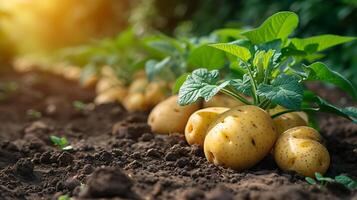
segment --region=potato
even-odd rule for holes
[[[204,108],[211,107],[225,107],[232,108],[238,106],[245,105],[244,103],[236,100],[229,96],[222,94],[215,96],[207,102],[204,102],[203,105]]]
[[[145,78],[138,78],[136,79],[130,84],[129,89],[129,93],[144,93],[146,88],[148,84],[148,80]]]
[[[305,176],[314,177],[314,173],[317,172],[324,174],[327,170],[329,166],[330,162],[330,158],[329,154],[327,150],[321,143],[322,139],[320,135],[315,129],[305,126],[301,126],[290,129],[286,131],[280,136],[275,145],[274,150],[274,157],[277,164],[282,170],[288,171],[294,171],[301,175]]]
[[[207,159],[210,162],[237,170],[241,170],[249,168],[256,164],[266,156],[271,150],[276,140],[278,135],[276,132],[273,121],[267,112],[258,107],[249,105],[240,106],[230,109],[230,110],[219,115],[215,122],[210,127],[204,142],[204,152]]]
[[[162,101],[167,98],[168,88],[167,84],[164,82],[152,82],[148,84],[145,90],[145,100],[147,104],[151,107],[153,107]]]
[[[95,89],[97,94],[100,94],[114,87],[121,86],[123,85],[119,80],[115,78],[103,77],[98,82]]]
[[[63,77],[69,80],[74,81],[78,81],[80,80],[81,72],[81,68],[76,66],[68,66],[64,68],[66,69],[62,71],[64,71],[62,75],[63,75]]]
[[[307,126],[308,124],[308,118],[306,113],[302,112],[290,112],[292,113],[287,113],[274,118],[275,119],[273,119],[277,129],[277,131],[279,135],[291,128],[299,126]],[[269,113],[272,115],[282,111],[286,110],[286,109],[280,106],[275,107],[277,108],[271,109],[270,108]]]
[[[129,93],[127,97],[124,99],[123,104],[126,109],[131,112],[138,111],[147,111],[149,108],[146,102],[145,98],[144,93]]]
[[[97,104],[101,104],[118,101],[121,102],[122,102],[127,93],[127,89],[125,87],[119,86],[115,86],[117,87],[113,87],[99,94],[95,99],[95,103]]]
[[[191,114],[199,109],[199,104],[193,104],[185,106],[181,106],[177,104],[178,96],[172,96],[156,105],[149,115],[148,119],[148,123],[151,127],[151,129],[154,133],[163,134],[168,134],[176,132],[177,133],[184,133],[185,126]]]
[[[89,89],[95,88],[96,85],[98,81],[98,76],[96,75],[91,75],[91,76],[87,78],[81,82],[81,86],[84,88]]]
[[[222,107],[208,107],[210,108],[205,108],[197,111],[191,115],[186,125],[185,130],[185,137],[187,141],[190,145],[195,144],[199,145],[199,146],[203,147],[204,140],[206,136],[209,127],[212,122],[215,121],[218,115],[228,110],[230,108]]]

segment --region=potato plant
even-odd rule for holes
[[[307,116],[299,112],[313,113],[318,112],[328,112],[347,118],[357,124],[357,109],[353,107],[342,108],[331,104],[306,88],[304,84],[313,81],[319,81],[337,86],[349,94],[352,98],[357,99],[357,93],[352,83],[323,63],[313,61],[321,57],[321,51],[332,46],[354,40],[356,38],[333,35],[324,35],[307,38],[289,38],[293,31],[298,26],[298,16],[291,12],[279,12],[268,18],[260,27],[240,33],[241,39],[227,43],[213,43],[206,46],[225,52],[229,61],[228,65],[232,72],[240,72],[232,74],[225,74],[216,69],[200,68],[178,81],[176,87],[180,88],[178,103],[183,106],[202,100],[208,101],[219,93],[224,93],[247,105],[231,109],[219,115],[208,131],[204,144],[206,158],[213,163],[241,170],[252,166],[257,163],[268,154],[273,147],[277,137],[276,126],[280,127],[279,134],[283,132],[282,137],[289,134],[290,128],[307,124]],[[277,161],[284,160],[279,165],[284,170],[293,170],[303,175],[310,176],[315,172],[324,173],[329,166],[328,151],[321,145],[322,152],[321,156],[316,156],[304,163],[304,145],[297,145],[293,157],[296,168],[283,167],[284,162],[291,162],[291,145],[277,143],[277,152],[285,152],[278,155]],[[270,116],[268,110],[280,107],[280,111],[274,113]],[[311,154],[319,154],[318,150],[311,148]],[[282,116],[286,117],[290,120],[275,120]],[[299,170],[309,165],[307,172]],[[313,162],[324,166],[320,169],[319,165],[313,166]],[[314,63],[306,65],[306,61]],[[213,54],[209,56],[214,60]],[[202,52],[201,56],[206,54]]]

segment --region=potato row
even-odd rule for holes
[[[308,122],[307,114],[300,112],[295,112],[283,114],[273,119],[270,116],[285,109],[281,107],[266,111],[256,106],[248,105],[232,105],[223,103],[223,106],[221,100],[203,103],[203,107],[199,103],[186,106],[179,106],[177,103],[177,96],[173,96],[158,104],[151,112],[148,119],[148,122],[154,133],[162,134],[166,134],[178,132],[184,134],[187,141],[190,145],[197,145],[203,148],[205,156],[209,162],[222,166],[231,168],[237,170],[242,170],[247,169],[255,165],[268,155],[272,153],[278,166],[285,171],[294,171],[301,175],[305,176],[314,177],[315,171],[324,174],[327,170],[330,163],[330,157],[327,149],[323,146],[321,135],[314,129],[307,126]],[[222,98],[229,99],[229,97],[221,96],[214,98]]]
[[[154,133],[161,134],[180,133],[184,134],[188,144],[201,146],[208,161],[218,165],[238,170],[244,170],[255,165],[268,155],[272,153],[278,166],[284,171],[294,171],[304,176],[314,177],[315,171],[324,174],[330,165],[330,157],[327,149],[323,146],[321,135],[312,128],[308,127],[308,116],[302,112],[287,113],[272,119],[271,115],[281,112],[285,108],[278,106],[267,111],[255,106],[246,105],[225,95],[217,95],[207,102],[200,102],[186,106],[178,106],[177,101],[178,96],[170,96],[172,85],[165,82],[149,82],[144,72],[140,71],[135,74],[129,87],[118,79],[114,71],[109,67],[102,67],[100,76],[94,75],[88,78],[82,83],[84,87],[95,87],[97,95],[95,103],[99,104],[117,101],[123,104],[128,111],[147,111],[152,110],[148,118],[148,123]],[[81,69],[75,66],[57,65],[51,68],[41,69],[61,76],[70,80],[79,81],[81,74]],[[20,72],[29,71],[37,67],[28,62],[18,60],[14,65],[16,70]]]

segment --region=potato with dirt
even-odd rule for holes
[[[206,136],[204,143],[204,153],[209,162],[231,168],[237,170],[243,170],[252,167],[264,158],[271,150],[278,136],[273,121],[268,113],[262,109],[256,106],[247,105],[233,108],[219,115],[215,122],[211,126]]]
[[[180,133],[184,133],[185,126],[191,114],[198,110],[200,108],[199,104],[193,104],[185,106],[181,106],[177,104],[178,96],[176,95],[172,96],[156,105],[149,115],[148,119],[148,123],[151,127],[151,130],[155,133],[161,134]]]
[[[199,146],[203,147],[204,140],[206,136],[208,129],[211,124],[211,123],[215,121],[218,115],[228,110],[229,110],[229,108],[223,107],[211,107],[207,108],[201,109],[191,115],[186,125],[185,130],[185,137],[187,142],[191,145],[196,144]]]
[[[277,164],[282,170],[287,171],[294,171],[301,175],[305,176],[314,177],[315,171],[324,174],[327,170],[330,163],[330,158],[328,150],[321,144],[322,138],[320,134],[314,129],[310,127],[305,126],[301,126],[290,129],[286,131],[280,136],[275,145],[274,150],[274,157]]]
[[[233,108],[233,107],[245,105],[244,103],[236,100],[231,97],[224,94],[220,94],[213,97],[208,101],[203,103],[203,106],[204,108],[209,107],[224,107]]]
[[[308,117],[306,113],[302,112],[292,112],[284,114],[283,114],[274,118],[273,120],[275,124],[277,131],[277,132],[279,135],[291,128],[293,128],[299,126],[307,126],[308,124]],[[278,106],[274,108],[269,110],[269,114],[272,115],[287,110],[284,107]]]

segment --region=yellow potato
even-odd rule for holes
[[[115,78],[103,77],[98,82],[95,89],[97,94],[100,94],[114,87],[121,86],[123,85],[119,80]]]
[[[121,86],[118,86],[111,88],[99,94],[95,99],[95,103],[97,104],[101,104],[113,102],[117,101],[122,102],[125,97],[127,93],[127,89]]]
[[[151,112],[148,118],[148,123],[151,127],[152,131],[159,134],[180,133],[184,133],[185,126],[190,116],[194,112],[199,109],[199,104],[193,104],[185,106],[181,106],[177,104],[178,96],[176,95],[171,97],[159,103]]]
[[[277,129],[277,131],[279,135],[291,128],[299,126],[307,126],[308,124],[308,117],[306,113],[302,112],[290,112],[292,113],[287,113],[274,118],[275,119],[273,119]],[[273,109],[270,109],[269,111],[270,115],[276,114],[276,113],[284,111],[286,109],[280,106],[278,106]]]
[[[329,154],[327,150],[321,143],[322,139],[320,135],[315,129],[305,126],[301,126],[290,129],[286,131],[280,136],[275,145],[274,150],[274,154],[275,160],[277,164],[282,170],[288,171],[294,171],[304,176],[314,177],[314,173],[317,172],[324,174],[327,170],[329,166],[330,162],[330,158]]]
[[[278,136],[276,132],[274,124],[271,118],[267,112],[256,106],[247,105],[233,108],[226,112],[222,113],[210,127],[204,142],[204,153],[209,162],[238,170],[241,170],[249,168],[256,164],[266,156],[271,150]]]
[[[123,104],[126,109],[131,112],[138,111],[147,111],[149,108],[146,102],[145,97],[143,93],[129,93],[125,99],[124,98]]]
[[[145,100],[150,107],[153,107],[162,101],[167,98],[168,91],[168,87],[166,83],[164,82],[152,82],[148,84],[145,90]]]
[[[196,144],[203,147],[204,140],[206,136],[209,127],[211,123],[215,121],[218,115],[228,110],[229,110],[229,108],[223,107],[208,107],[210,108],[205,108],[197,111],[191,115],[186,125],[185,130],[185,137],[187,141],[190,145],[195,144]]]
[[[148,84],[148,80],[144,77],[145,78],[138,78],[133,81],[130,85],[129,88],[129,93],[144,93],[146,88]]]
[[[96,75],[91,75],[91,76],[87,78],[81,83],[82,87],[89,89],[94,88],[96,85],[98,80],[98,76]]]
[[[68,66],[64,68],[63,73],[63,77],[69,80],[75,81],[79,81],[80,80],[81,72],[81,68],[76,66]]]
[[[229,96],[222,94],[221,95],[217,95],[215,96],[207,102],[204,102],[203,105],[204,108],[209,107],[225,107],[232,108],[238,106],[245,105],[244,103],[236,100]]]

